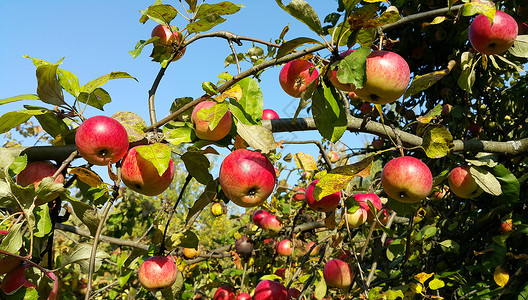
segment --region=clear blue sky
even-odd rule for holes
[[[65,56],[62,68],[77,75],[81,84],[113,71],[125,71],[139,80],[120,79],[109,82],[104,87],[112,97],[112,103],[106,105],[104,112],[91,108],[85,113],[87,117],[101,114],[110,115],[121,110],[138,113],[149,123],[147,108],[148,91],[160,68],[158,64],[151,62],[149,57],[151,46],[147,46],[142,54],[134,60],[128,53],[140,39],[147,39],[156,23],[152,21],[142,24],[138,22],[140,15],[139,10],[145,9],[155,1],[125,0],[111,0],[74,1],[58,0],[47,1],[27,0],[23,1],[0,1],[0,9],[3,13],[0,23],[0,36],[2,43],[0,50],[0,99],[22,94],[36,93],[35,68],[30,60],[21,56],[26,55],[54,62]],[[201,87],[202,81],[217,81],[217,74],[227,71],[236,74],[235,66],[224,68],[224,58],[232,52],[226,41],[219,38],[201,39],[189,46],[184,57],[169,67],[156,95],[156,107],[158,119],[166,116],[174,98],[187,96],[196,98],[203,94]],[[232,2],[245,5],[239,13],[226,17],[227,21],[213,30],[226,30],[241,35],[250,36],[264,40],[276,39],[284,27],[290,23],[290,31],[286,36],[286,40],[301,36],[317,38],[306,26],[284,12],[273,0],[261,1],[249,1],[241,0]],[[264,97],[264,107],[274,109],[282,117],[292,117],[298,103],[282,91],[278,83],[279,67],[263,72],[261,87]],[[308,0],[322,19],[337,8],[337,0]],[[308,133],[277,134],[276,139],[321,139],[320,135],[313,131]],[[0,114],[22,108],[22,104],[40,105],[41,103],[24,101],[0,106]],[[366,139],[346,132],[343,141],[350,146],[361,146]],[[187,21],[179,17],[172,24],[183,28]],[[296,150],[317,154],[314,145]],[[252,45],[248,41],[236,50],[243,53]],[[178,0],[163,1],[181,10],[181,6]],[[251,66],[246,63],[241,68],[246,69]],[[320,52],[325,56],[329,53]]]

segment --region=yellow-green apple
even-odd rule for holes
[[[252,298],[250,294],[245,292],[241,292],[240,295],[239,293],[235,299],[236,300],[252,300]]]
[[[384,104],[394,102],[403,95],[407,88],[410,80],[410,70],[406,61],[399,55],[393,52],[381,50],[372,51],[367,57],[366,66],[366,81],[362,89],[355,89],[355,93],[363,100],[376,104]]]
[[[175,42],[178,46],[183,38],[183,35],[175,28],[169,25],[161,24],[154,27],[154,28],[151,34],[152,37],[160,37],[158,41],[154,42],[155,46],[170,46]],[[180,59],[184,55],[186,48],[183,48],[175,57],[172,61],[176,61]]]
[[[402,156],[390,160],[384,167],[381,174],[381,183],[386,193],[395,200],[405,203],[415,203],[421,201],[431,193],[433,181],[432,174],[428,166],[418,159],[410,156]]]
[[[254,207],[263,203],[272,193],[274,189],[276,178],[275,170],[273,166],[266,156],[262,153],[245,149],[237,149],[225,157],[221,165],[219,173],[219,180],[222,190],[229,200],[242,207]]]
[[[280,232],[282,230],[283,226],[279,219],[274,215],[269,215],[264,217],[261,222],[261,227],[266,230],[272,231],[276,233]]]
[[[329,212],[335,210],[339,204],[341,197],[341,192],[336,192],[332,194],[325,196],[317,201],[314,195],[314,191],[316,184],[320,181],[318,179],[311,182],[308,186],[306,190],[306,201],[308,206],[314,210],[322,212]]]
[[[162,256],[154,256],[145,260],[140,266],[138,273],[138,277],[141,284],[144,288],[150,291],[157,291],[162,290],[171,286],[175,281],[177,277],[178,269],[176,265],[172,259],[168,257]]]
[[[200,255],[200,251],[199,247],[197,248],[185,248],[183,249],[183,253],[184,257],[188,259],[192,259],[197,257]]]
[[[255,210],[252,216],[252,220],[255,225],[262,228],[262,222],[263,218],[271,214],[267,211],[262,209]]]
[[[34,284],[26,279],[25,269],[31,267],[29,264],[22,264],[13,270],[7,273],[4,277],[0,283],[0,288],[8,295],[15,293],[18,289],[22,287],[31,288],[37,288]]]
[[[232,287],[231,287],[227,285],[221,285],[223,286],[219,286],[215,292],[214,297],[213,295],[213,300],[235,300],[235,295],[233,291]]]
[[[142,157],[137,151],[137,147],[143,147],[141,146],[136,146],[127,152],[121,163],[121,174],[123,182],[127,187],[141,194],[149,196],[154,196],[160,194],[168,188],[172,182],[175,172],[175,168],[172,159],[170,159],[168,167],[162,175],[160,176],[157,169],[152,162]]]
[[[88,162],[94,165],[107,165],[119,161],[126,153],[129,147],[128,135],[123,125],[118,121],[112,118],[105,116],[94,116],[84,121],[78,128],[75,135],[75,144],[80,155]]]
[[[512,219],[507,219],[507,220],[501,223],[501,227],[500,229],[503,234],[504,234],[513,230],[513,228]]]
[[[277,248],[276,249],[278,254],[282,256],[291,256],[293,253],[293,243],[289,240],[282,240],[277,244]]]
[[[265,280],[260,282],[259,282],[254,291],[254,297],[253,295],[254,300],[289,300],[289,296],[285,287],[281,283],[269,280]]]
[[[36,190],[38,186],[45,177],[51,177],[55,174],[58,169],[56,165],[51,162],[47,161],[38,161],[27,164],[26,168],[19,173],[16,177],[16,184],[23,186],[27,186],[33,184]],[[37,198],[35,205],[40,205],[47,202],[45,200],[51,201],[59,195],[57,194],[55,195],[50,195],[44,199]],[[55,179],[54,182],[59,184],[63,184],[65,180],[64,176],[60,172]]]
[[[339,81],[337,77],[337,70],[333,69],[334,70],[330,70],[327,74],[329,80],[335,88],[345,91],[350,92],[354,92],[355,88],[353,84],[344,84]],[[339,56],[340,59],[342,59],[349,55],[351,53],[355,51],[354,49],[348,49],[350,50],[343,51]]]
[[[245,235],[238,239],[235,243],[235,251],[240,255],[244,256],[248,256],[252,254],[254,246],[253,245],[253,241],[246,236]]]
[[[332,259],[327,262],[324,267],[323,271],[323,275],[324,279],[328,286],[344,289],[348,288],[352,283],[354,275],[349,265],[345,262],[339,259]]]
[[[208,114],[206,118],[200,118],[198,115],[199,111],[206,109],[213,109],[214,111],[214,106],[218,103],[214,101],[203,101],[195,106],[191,115],[191,121],[193,124],[195,129],[195,133],[198,138],[205,140],[213,141],[217,141],[227,136],[231,129],[232,125],[232,119],[231,112],[227,111],[222,117],[214,129],[211,130],[210,125],[211,122],[210,119],[214,118],[214,112],[212,111]]]
[[[300,98],[302,93],[305,91],[307,86],[313,81],[318,79],[319,74],[317,70],[312,63],[311,63],[306,60],[298,59],[289,62],[284,65],[281,70],[279,76],[279,82],[283,90],[289,95],[296,98]]]
[[[221,203],[217,202],[214,202],[211,207],[211,211],[212,215],[217,217],[222,215],[226,212],[224,212],[225,208]]]
[[[309,251],[311,256],[315,256],[319,255],[320,250],[320,246],[315,243],[317,242],[313,241],[312,241],[307,244],[305,249],[307,254]],[[312,248],[313,246],[313,250]]]
[[[466,165],[462,166],[456,167],[452,169],[448,176],[448,184],[451,191],[456,195],[461,198],[468,198],[466,199],[474,198],[480,195],[483,191],[477,183],[473,177],[470,172],[470,167]]]
[[[263,112],[262,116],[262,120],[277,119],[281,118],[279,116],[274,110],[270,109],[264,109]]]
[[[305,189],[300,187],[293,188],[294,195],[293,193],[292,200],[295,201],[305,201]]]
[[[469,28],[468,36],[472,46],[476,50],[481,53],[491,55],[496,54],[500,54],[508,50],[512,46],[516,39],[518,34],[518,25],[515,19],[506,13],[496,10],[492,25],[487,16],[479,15],[473,20]]]
[[[3,256],[3,258],[0,258],[0,274],[5,274],[15,269],[20,265],[22,261],[19,259],[11,256],[5,255],[1,255],[0,253],[0,256]],[[0,231],[0,235],[7,235],[9,231],[1,230]]]
[[[359,206],[356,211],[352,212],[347,212],[346,215],[348,226],[351,228],[356,228],[360,226],[366,222],[368,213],[367,212],[362,206]]]

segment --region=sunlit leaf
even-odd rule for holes
[[[40,100],[38,96],[39,95],[30,94],[26,94],[24,95],[20,95],[3,99],[0,99],[0,105],[13,102],[27,100]]]
[[[450,151],[452,147],[453,143],[453,138],[451,134],[447,129],[447,128],[441,125],[429,125],[423,135],[423,140],[422,145],[425,151],[427,156],[431,158],[440,158],[446,156]]]
[[[435,278],[431,280],[428,285],[431,290],[437,290],[444,287],[445,286],[445,282],[443,280],[436,278]]]
[[[79,265],[83,273],[88,273],[90,256],[91,256],[92,246],[91,244],[77,244],[71,249],[67,252],[62,252],[61,267],[64,267],[70,264],[75,263]],[[96,253],[95,266],[95,271],[97,271],[101,266],[104,259],[109,257],[109,254],[102,250],[98,250]]]
[[[435,274],[433,273],[429,273],[421,272],[423,273],[416,274],[414,277],[414,279],[418,281],[422,284],[423,284],[430,278]]]
[[[33,116],[40,115],[48,113],[52,113],[46,109],[42,109],[40,110],[28,110],[14,111],[8,112],[0,116],[0,134],[7,132],[13,128],[21,124],[26,122],[28,120]]]
[[[412,96],[417,94],[422,91],[426,90],[438,81],[443,78],[449,73],[449,69],[443,69],[445,70],[435,71],[427,74],[421,75],[416,75],[413,80],[410,86],[405,93],[404,98],[405,99]]]
[[[277,4],[283,9],[291,15],[308,26],[311,30],[320,35],[324,34],[323,32],[320,20],[315,11],[306,1],[302,0],[292,0],[289,4],[285,6],[282,2],[282,0],[276,0]]]
[[[140,22],[144,23],[148,20],[147,17],[156,22],[160,24],[168,24],[177,16],[178,12],[175,8],[170,5],[158,4],[149,6],[146,10],[139,11],[144,15],[140,20]]]
[[[509,275],[507,271],[502,268],[502,266],[497,266],[494,271],[494,279],[495,283],[501,287],[503,287],[508,283],[509,279]]]
[[[463,5],[461,9],[461,12],[463,16],[472,16],[476,14],[480,14],[484,15],[489,18],[490,22],[494,22],[493,21],[495,14],[495,7],[487,4],[488,3],[474,2],[468,2]]]
[[[348,55],[343,59],[339,63],[337,74],[338,81],[344,84],[353,84],[357,88],[362,88],[366,80],[366,58],[371,52],[368,47],[361,47],[356,50]]]
[[[94,92],[97,88],[105,84],[110,80],[117,79],[131,78],[137,81],[138,80],[125,72],[111,72],[87,83],[81,87],[81,92],[85,92],[90,93]]]
[[[306,171],[315,171],[319,168],[317,168],[317,163],[313,157],[309,154],[308,154],[300,152],[294,155],[294,159],[296,163],[297,167],[298,167]]]
[[[320,42],[314,39],[305,37],[301,37],[282,43],[277,52],[276,59],[280,58],[290,53],[297,48],[306,44],[320,44]]]
[[[509,48],[509,52],[513,55],[518,57],[527,58],[528,58],[528,35],[518,35],[517,38],[512,46],[512,47]]]
[[[315,199],[321,199],[326,196],[345,189],[348,185],[356,176],[365,177],[369,176],[372,167],[374,156],[370,156],[354,164],[343,166],[333,169],[328,173],[322,177],[315,187],[313,194]]]
[[[146,137],[145,129],[148,127],[144,119],[139,115],[135,113],[123,111],[119,111],[112,115],[111,117],[115,119],[121,123],[125,127],[128,136],[129,142],[133,142],[141,140]]]
[[[209,122],[209,130],[214,130],[219,123],[224,117],[228,111],[229,105],[225,103],[216,103],[209,107],[210,108],[205,108],[201,109],[197,112],[196,117],[200,120]]]
[[[247,125],[255,125],[259,124],[258,121],[262,117],[264,100],[262,91],[258,82],[255,78],[248,78],[241,79],[238,83],[242,91],[242,96],[237,102],[233,97],[229,104],[231,113],[235,116],[238,121]]]
[[[470,172],[472,176],[480,187],[487,193],[496,196],[502,195],[502,189],[500,183],[497,179],[492,173],[485,169],[480,167],[474,166],[470,166]]]
[[[229,98],[236,99],[234,100],[238,101],[242,98],[243,94],[242,87],[241,89],[240,85],[236,84],[221,94],[215,97],[216,102],[220,102],[224,101]]]
[[[103,180],[101,179],[99,175],[90,169],[82,167],[75,167],[70,170],[69,173],[76,176],[78,180],[79,180],[85,183],[91,187],[97,187],[102,185],[103,184]]]
[[[139,155],[145,159],[153,164],[157,170],[160,178],[168,168],[171,157],[171,149],[168,145],[160,143],[154,143],[156,144],[144,145],[135,147]]]
[[[244,140],[250,147],[256,150],[260,150],[264,153],[268,153],[272,151],[276,148],[275,140],[272,132],[268,129],[260,125],[246,125],[242,123],[237,123],[237,132]]]
[[[223,23],[226,19],[221,17],[219,14],[213,13],[202,18],[197,21],[190,23],[186,26],[188,32],[190,33],[194,33],[207,31],[219,24]]]
[[[320,134],[325,138],[333,142],[337,142],[342,136],[346,130],[348,124],[345,110],[342,105],[341,94],[336,91],[333,87],[318,87],[315,91],[312,97],[313,102],[312,105],[312,114],[314,118],[314,121]]]

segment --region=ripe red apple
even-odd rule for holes
[[[347,212],[346,215],[347,221],[350,228],[356,228],[360,226],[366,222],[368,213],[367,212],[364,208],[360,206],[355,212],[351,213]]]
[[[80,155],[88,162],[94,165],[107,165],[119,161],[126,153],[129,147],[128,135],[123,125],[118,121],[112,118],[104,116],[94,116],[84,121],[78,128],[75,137],[75,144]]]
[[[247,256],[251,255],[254,247],[253,245],[253,241],[246,236],[243,236],[235,242],[235,250],[238,254],[243,256]]]
[[[170,159],[168,168],[160,177],[158,171],[152,162],[142,157],[137,151],[137,147],[146,147],[144,146],[138,146],[129,150],[126,154],[121,163],[122,179],[124,184],[129,188],[143,195],[154,196],[160,194],[168,188],[172,182],[175,172],[175,168],[172,159]]]
[[[225,285],[221,285],[223,286],[218,287],[213,297],[213,300],[235,300],[235,295],[233,291],[232,287]]]
[[[157,291],[162,290],[171,286],[175,281],[177,277],[178,268],[172,259],[168,257],[162,256],[153,256],[144,261],[140,266],[138,273],[138,277],[140,282],[144,288],[150,291]]]
[[[293,243],[289,240],[281,240],[277,245],[277,253],[282,256],[291,256],[293,253]]]
[[[227,198],[237,205],[244,207],[254,207],[263,203],[272,193],[274,189],[276,178],[275,170],[273,166],[266,156],[259,152],[243,149],[237,149],[228,155],[223,161],[220,168],[219,179],[221,187]]]
[[[280,277],[284,280],[286,277],[286,269],[284,268],[279,268],[273,273],[276,275]]]
[[[366,114],[367,114],[373,110],[373,108],[371,104],[369,103],[365,103],[361,105],[360,109],[361,113],[365,115]]]
[[[15,269],[20,265],[21,261],[20,259],[10,256],[4,255],[0,255],[4,258],[0,258],[0,274],[5,274]],[[3,235],[7,235],[9,231],[1,230],[0,231],[0,236]],[[2,238],[1,237],[0,242],[4,239]]]
[[[302,93],[306,90],[307,85],[318,78],[319,74],[317,70],[312,63],[302,59],[298,59],[289,62],[284,65],[281,70],[279,76],[279,82],[283,90],[289,95],[296,98],[300,98]]]
[[[30,282],[26,279],[25,269],[31,267],[29,264],[23,264],[11,271],[6,274],[0,283],[0,287],[6,294],[10,295],[16,292],[19,288],[23,287],[30,288],[37,288],[34,284]]]
[[[370,209],[370,205],[369,207],[368,202],[372,203],[372,204],[376,209],[377,211],[381,210],[383,205],[379,196],[373,193],[356,193],[358,194],[354,194],[354,198],[359,202],[361,207],[366,211],[367,215],[367,220],[370,224],[375,218],[374,214]]]
[[[501,11],[496,11],[492,26],[488,17],[479,14],[471,23],[468,34],[470,42],[474,49],[481,53],[491,55],[496,54],[500,54],[508,50],[512,46],[518,35],[518,25],[514,18],[507,14]]]
[[[252,298],[250,294],[245,292],[241,292],[243,293],[238,294],[236,298],[234,299],[237,300],[252,300]]]
[[[352,253],[348,250],[340,250],[338,253],[338,259],[344,261],[348,261],[353,258],[353,257]]]
[[[299,289],[295,288],[289,288],[287,291],[287,292],[289,296],[290,297],[294,299],[298,299],[301,295],[301,291]]]
[[[329,80],[335,88],[345,91],[349,92],[353,92],[355,89],[354,85],[350,84],[344,84],[339,81],[337,77],[337,70],[330,70],[327,74]],[[355,51],[354,49],[350,49],[346,51],[344,51],[339,55],[341,59],[345,58],[347,56],[351,53]]]
[[[268,215],[263,218],[261,222],[262,228],[266,230],[272,231],[277,233],[281,231],[283,227],[282,223],[278,219],[275,215]]]
[[[292,190],[294,191],[294,195],[292,196],[292,200],[295,201],[305,201],[305,189],[300,187],[296,187]]]
[[[56,165],[48,161],[38,161],[27,164],[26,168],[19,173],[16,177],[16,183],[22,186],[27,186],[33,184],[36,190],[38,186],[45,177],[52,177],[58,169]],[[64,183],[65,180],[63,174],[58,174],[54,181],[56,183]],[[40,205],[47,202],[44,199],[37,198],[35,205]],[[52,200],[59,195],[50,195],[47,200]]]
[[[269,280],[265,280],[260,282],[256,287],[254,293],[254,300],[289,300],[289,296],[285,287],[281,283]]]
[[[183,35],[178,31],[169,25],[161,24],[154,27],[154,28],[151,34],[152,37],[158,36],[160,39],[153,44],[156,46],[172,46],[173,42],[179,45],[181,40],[183,39]],[[172,61],[176,61],[180,59],[184,54],[187,48],[183,48],[175,57]]]
[[[310,254],[311,256],[315,256],[319,255],[320,250],[320,246],[318,245],[316,245],[312,250],[312,248],[316,243],[315,241],[311,241],[306,245],[306,249],[305,247],[307,253],[311,250]]]
[[[316,211],[325,212],[329,212],[335,210],[339,204],[341,197],[341,192],[336,192],[332,194],[328,195],[317,201],[314,196],[313,192],[316,185],[319,181],[318,179],[311,182],[308,186],[306,190],[306,201],[309,207]]]
[[[381,50],[377,50],[370,53],[367,58],[366,72],[367,80],[362,89],[356,89],[355,92],[361,99],[376,104],[384,104],[394,102],[403,95],[409,85],[410,77],[410,70],[406,61],[399,55],[393,52]]]
[[[210,121],[206,119],[200,119],[198,116],[198,112],[203,109],[208,109],[212,107],[218,103],[214,101],[203,101],[196,105],[193,110],[191,117],[191,121],[193,124],[195,129],[195,133],[198,138],[205,140],[214,141],[218,141],[227,136],[231,129],[232,125],[232,121],[231,112],[227,111],[224,115],[220,120],[215,128],[211,130],[210,127]],[[207,117],[209,118],[213,118],[214,114],[212,111]]]
[[[513,230],[513,228],[512,219],[507,219],[507,220],[501,223],[501,227],[500,229],[503,234],[504,234]]]
[[[402,156],[390,160],[384,167],[381,174],[381,183],[386,193],[395,200],[405,203],[415,203],[420,201],[430,194],[432,187],[433,180],[431,171],[423,162],[416,158],[409,156]]]
[[[450,190],[456,195],[461,198],[474,198],[480,195],[483,191],[472,176],[470,172],[470,166],[460,166],[451,170],[448,176],[448,182]]]
[[[252,218],[254,224],[262,228],[262,222],[263,218],[271,214],[267,211],[262,209],[258,209],[253,213]]]
[[[323,277],[328,286],[344,289],[348,288],[352,283],[354,275],[349,265],[345,262],[339,259],[332,259],[326,263],[323,272]]]
[[[262,120],[274,119],[278,119],[280,118],[278,114],[275,111],[271,109],[264,109],[263,111]]]
[[[185,258],[190,259],[192,259],[198,257],[200,254],[200,249],[198,248],[184,248],[183,250],[183,254]]]
[[[328,153],[329,158],[332,163],[336,163],[339,159],[339,155],[338,153],[334,151],[330,151],[329,155]]]

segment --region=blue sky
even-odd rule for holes
[[[77,75],[81,84],[113,71],[125,71],[139,80],[120,79],[109,82],[104,87],[112,97],[112,103],[106,105],[104,113],[91,107],[84,114],[88,117],[101,114],[110,115],[121,110],[138,113],[149,123],[147,102],[149,89],[160,68],[159,64],[150,61],[149,55],[152,46],[148,46],[141,55],[134,60],[128,53],[140,39],[147,39],[156,23],[150,20],[145,24],[139,23],[140,11],[146,8],[155,1],[125,0],[112,0],[72,1],[60,0],[46,1],[25,0],[21,1],[0,1],[0,9],[3,13],[0,23],[0,37],[3,45],[0,49],[0,99],[22,94],[36,93],[35,66],[24,55],[55,62],[64,57],[62,68]],[[217,82],[217,74],[227,71],[234,75],[237,69],[233,66],[224,69],[224,58],[232,52],[226,41],[217,37],[201,40],[189,46],[183,58],[170,65],[156,95],[156,107],[158,120],[166,116],[174,98],[187,96],[196,98],[204,93],[200,86],[203,81]],[[285,38],[290,39],[301,36],[317,38],[306,26],[288,15],[273,1],[247,1],[232,1],[246,6],[235,15],[227,16],[227,20],[213,30],[227,30],[239,35],[250,36],[264,40],[276,39],[284,27],[289,24],[291,29]],[[274,109],[282,117],[292,117],[299,101],[290,97],[282,91],[278,83],[279,66],[265,72],[262,76],[261,88],[264,96],[264,107]],[[308,0],[322,19],[337,8],[337,0]],[[320,135],[314,131],[306,133],[277,134],[275,139],[320,140]],[[366,138],[346,132],[343,141],[353,147],[362,146]],[[25,102],[0,105],[0,114],[14,110],[22,109],[22,104],[41,104]],[[290,152],[303,151],[317,155],[315,146],[307,146]],[[187,21],[179,17],[172,24],[183,28]],[[244,52],[253,45],[245,41],[243,47],[237,47],[237,51]],[[176,0],[164,1],[181,10],[181,4]],[[243,70],[251,67],[247,63],[242,65]],[[329,53],[321,52],[324,57]]]

